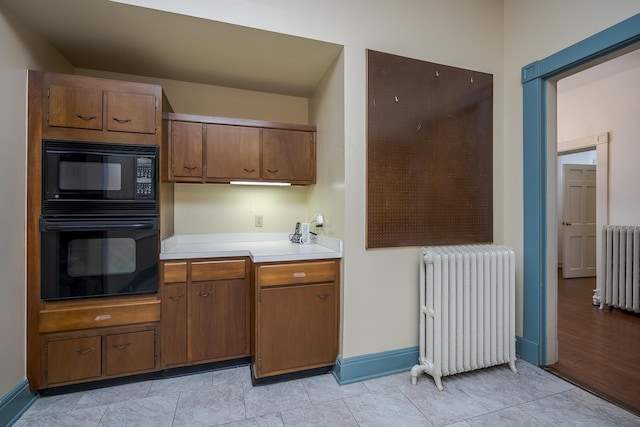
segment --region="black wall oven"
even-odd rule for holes
[[[158,218],[80,220],[74,219],[40,219],[42,263],[41,298],[45,300],[55,300],[131,294],[155,293],[158,288]]]
[[[41,236],[41,299],[46,300],[57,300],[152,293],[158,292],[159,227],[158,222],[158,147],[121,144],[106,144],[89,142],[45,141],[43,143],[43,192],[42,214],[39,225]]]

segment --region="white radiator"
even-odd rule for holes
[[[516,374],[515,329],[515,253],[511,247],[492,245],[473,245],[465,246],[422,247],[420,262],[420,312],[419,363],[411,369],[412,383],[416,385],[418,375],[423,372],[432,376],[439,390],[443,390],[441,377],[506,363]]]
[[[601,307],[610,306],[640,313],[640,226],[604,226],[602,232],[602,267],[603,283]]]

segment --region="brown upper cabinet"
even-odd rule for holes
[[[251,127],[206,124],[206,157],[207,171],[206,178],[211,179],[221,178],[238,179],[248,179],[253,180],[260,179],[260,129]]]
[[[83,76],[49,73],[43,73],[43,137],[49,139],[146,144],[158,145],[161,139],[158,125],[162,116],[161,106],[162,88],[156,85],[101,79]]]
[[[203,175],[203,146],[202,142],[203,134],[203,128],[201,124],[189,122],[173,122],[170,131],[171,150],[170,151],[173,164],[172,175],[175,181],[186,182],[201,182]]]
[[[169,180],[176,182],[197,182],[228,183],[232,181],[263,181],[286,182],[298,185],[306,185],[316,183],[316,137],[315,126],[278,123],[215,117],[196,116],[170,113],[164,116],[168,123],[170,160],[168,166]]]

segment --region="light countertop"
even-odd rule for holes
[[[342,258],[342,240],[322,235],[318,235],[316,240],[309,244],[300,244],[289,242],[289,233],[223,233],[219,234],[187,234],[175,235],[161,241],[160,260],[195,258],[213,258],[243,256],[247,256],[257,263],[266,262],[308,260],[338,258]]]

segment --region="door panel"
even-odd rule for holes
[[[51,341],[47,345],[47,366],[48,376],[47,380],[49,384],[100,377],[101,375],[101,359],[102,349],[100,336],[94,336],[92,337]]]
[[[564,164],[563,169],[564,174],[563,201],[563,276],[565,278],[596,276],[596,165],[576,165]]]
[[[192,283],[190,296],[191,306],[191,356],[192,362],[225,358],[229,356],[236,356],[241,357],[246,355],[246,344],[248,340],[246,336],[246,303],[248,295],[248,289],[244,279],[224,280],[206,282]]]
[[[207,146],[206,153],[207,177],[216,178],[241,179],[260,179],[260,128],[220,125],[207,125],[206,142]]]
[[[162,338],[163,366],[180,365],[187,363],[187,303],[186,284],[175,284],[177,285],[164,286],[162,304]]]
[[[335,284],[329,283],[316,285],[301,285],[277,288],[269,288],[261,290],[261,302],[259,303],[260,329],[258,340],[260,367],[260,374],[284,372],[333,364],[336,353],[336,335],[337,321]]]

